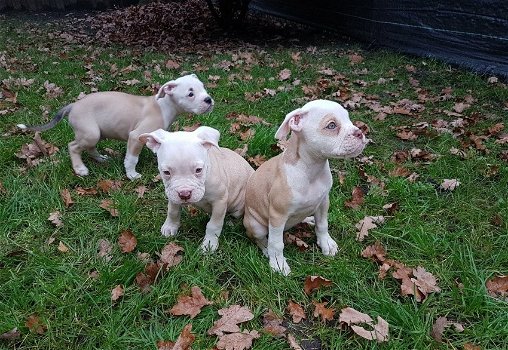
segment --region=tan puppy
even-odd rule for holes
[[[168,207],[167,218],[161,229],[163,236],[172,236],[176,234],[180,226],[180,213],[182,205],[193,204],[211,214],[210,220],[206,226],[206,232],[202,247],[203,251],[215,251],[218,246],[218,239],[222,229],[226,212],[235,217],[241,217],[244,211],[245,189],[247,180],[254,171],[247,161],[235,152],[218,146],[219,136],[219,130],[203,126],[192,132],[169,132],[162,130],[140,135],[140,140],[157,155],[158,166],[165,188],[165,192],[168,198]]]
[[[329,236],[327,219],[329,204],[329,194],[332,184],[332,178],[328,158],[351,158],[360,154],[367,142],[362,132],[350,122],[347,110],[335,102],[323,100],[316,100],[309,103],[287,115],[275,135],[277,139],[284,139],[291,132],[289,143],[285,151],[262,164],[250,178],[247,185],[244,221],[248,236],[254,240],[268,258],[272,269],[285,275],[290,274],[290,269],[283,254],[283,232],[310,216],[314,214],[317,242],[325,255],[336,255],[338,248],[337,243]]]
[[[87,151],[93,159],[100,162],[105,161],[107,156],[99,154],[95,146],[100,139],[109,138],[123,140],[127,140],[127,149],[124,161],[125,168],[128,179],[135,179],[141,176],[135,169],[143,145],[138,139],[141,134],[160,129],[167,129],[181,112],[200,114],[211,111],[213,107],[213,101],[196,75],[190,74],[168,82],[163,85],[155,96],[139,96],[113,91],[92,93],[80,100],[63,107],[49,123],[39,126],[27,126],[23,124],[18,124],[19,128],[40,131],[48,130],[53,127],[68,114],[69,122],[74,130],[75,138],[68,146],[73,169],[76,174],[82,176],[88,175],[89,171],[82,161],[81,155],[82,151]]]

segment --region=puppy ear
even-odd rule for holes
[[[166,136],[167,133],[168,132],[162,129],[159,129],[155,131],[154,132],[141,134],[138,138],[140,142],[144,143],[153,153],[157,153],[158,149],[159,149],[161,144],[164,140]]]
[[[194,131],[199,139],[201,139],[204,147],[209,148],[213,146],[219,148],[218,144],[220,136],[220,132],[217,130],[213,128],[205,126],[201,126]]]
[[[173,93],[174,88],[178,85],[177,84],[176,81],[170,81],[161,86],[156,96],[157,99],[162,98],[164,98],[166,94],[171,96]]]
[[[296,131],[300,131],[302,127],[302,119],[308,112],[300,108],[291,112],[287,114],[284,120],[278,129],[275,135],[276,139],[281,140],[285,139],[290,132],[292,130]]]

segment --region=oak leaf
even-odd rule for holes
[[[97,183],[97,187],[103,191],[101,192],[108,193],[113,190],[117,190],[120,189],[123,184],[123,182],[119,180],[101,180]]]
[[[341,310],[339,317],[339,321],[350,325],[352,330],[357,334],[362,337],[369,340],[373,340],[375,339],[379,342],[383,342],[388,340],[388,336],[389,328],[388,324],[385,320],[378,316],[377,320],[377,324],[374,324],[372,319],[369,315],[360,312],[352,308],[348,307]],[[368,330],[363,327],[357,325],[360,324],[366,324],[370,326],[374,330]]]
[[[279,72],[278,77],[280,81],[283,81],[289,79],[291,75],[291,71],[288,69],[283,69],[283,70]]]
[[[489,294],[490,295],[494,297],[503,297],[507,298],[508,296],[508,275],[503,275],[505,276],[498,276],[486,281],[486,287]]]
[[[109,241],[105,239],[99,239],[98,244],[98,255],[100,258],[104,258],[104,260],[109,261],[110,261],[112,257],[110,254],[112,250],[113,247]]]
[[[286,327],[282,326],[283,319],[281,318],[277,315],[270,309],[263,316],[263,330],[273,335],[274,336],[279,337],[284,336],[285,333],[287,329]]]
[[[66,208],[70,207],[73,203],[74,205],[74,201],[72,200],[70,191],[68,189],[64,189],[60,191],[60,194]]]
[[[218,310],[218,313],[223,317],[221,319],[217,320],[214,324],[208,331],[209,335],[214,335],[222,336],[225,332],[230,333],[240,332],[239,323],[245,322],[253,319],[255,317],[250,310],[246,307],[238,305],[232,305],[232,306]]]
[[[320,303],[316,301],[312,301],[313,305],[315,306],[314,313],[313,312],[314,317],[321,317],[321,320],[326,322],[327,321],[332,321],[334,317],[335,309],[333,308],[327,308],[326,306],[327,302],[324,302]]]
[[[296,350],[303,350],[303,349],[297,342],[295,338],[292,334],[288,334],[287,337],[288,343],[291,349]]]
[[[212,302],[206,299],[202,293],[201,289],[197,286],[193,286],[191,289],[191,296],[179,296],[177,303],[168,311],[173,315],[189,315],[191,319],[198,315],[201,311],[202,307],[213,304]]]
[[[133,233],[129,230],[125,230],[123,231],[122,231],[118,239],[118,243],[120,247],[122,252],[125,253],[132,252],[135,248],[137,244],[137,240]]]
[[[113,201],[109,199],[105,199],[101,201],[100,207],[108,211],[113,217],[117,217],[119,216],[119,212],[118,209],[115,208],[114,205]]]
[[[433,339],[440,343],[443,341],[443,334],[446,328],[453,326],[456,331],[461,333],[464,329],[464,327],[459,323],[450,321],[445,317],[438,317],[434,323],[432,327],[431,335]]]
[[[358,222],[355,226],[359,231],[357,233],[357,238],[356,236],[357,241],[363,241],[368,234],[368,231],[371,229],[378,228],[377,224],[383,224],[385,219],[384,220],[384,216],[366,216],[366,217]]]
[[[304,284],[304,292],[308,295],[313,291],[321,287],[322,286],[330,286],[332,285],[332,281],[327,279],[320,276],[307,276],[305,281]]]
[[[365,193],[361,187],[355,186],[352,192],[352,199],[348,201],[346,201],[344,205],[347,207],[354,209],[358,209],[364,202],[364,197]]]
[[[69,252],[69,248],[62,242],[60,241],[58,246],[57,248],[60,252],[65,253]]]
[[[246,331],[233,333],[224,335],[220,337],[217,343],[217,349],[222,350],[241,350],[250,349],[252,345],[253,340],[259,338],[260,334],[255,330],[249,331],[251,332]]]
[[[297,323],[301,322],[302,319],[306,319],[306,316],[303,308],[298,304],[291,300],[288,302],[287,309],[288,313],[292,316],[293,323]]]
[[[10,340],[19,339],[21,335],[21,333],[17,328],[13,328],[13,329],[2,334],[0,334],[0,341],[1,339]]]
[[[124,289],[122,285],[117,285],[111,292],[111,300],[113,301],[117,301],[120,297],[124,295]]]
[[[63,222],[61,220],[61,215],[60,211],[56,211],[51,213],[50,214],[48,218],[48,219],[51,223],[57,227],[61,227],[63,226]]]
[[[451,191],[456,190],[454,189],[460,185],[460,182],[456,179],[444,179],[442,183],[440,184],[440,188],[444,190]]]
[[[187,324],[184,328],[179,336],[175,342],[169,341],[157,341],[157,350],[191,350],[191,346],[195,339],[195,335],[191,333],[192,328],[192,324]]]
[[[159,261],[162,266],[167,270],[171,267],[175,266],[182,261],[183,257],[180,253],[184,251],[184,249],[176,244],[172,242],[163,247],[160,254],[156,254],[159,256]]]

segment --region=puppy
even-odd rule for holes
[[[290,274],[290,269],[283,254],[283,232],[310,216],[314,214],[317,242],[324,255],[334,256],[339,247],[329,234],[327,218],[329,205],[329,194],[332,184],[332,178],[328,158],[354,158],[362,152],[367,142],[362,132],[351,123],[347,111],[337,103],[325,100],[317,100],[308,103],[301,108],[287,114],[275,135],[277,139],[284,139],[291,133],[288,146],[285,151],[262,164],[250,178],[247,184],[244,223],[248,236],[254,240],[268,258],[272,269],[285,275]]]
[[[105,138],[127,140],[127,149],[124,164],[127,177],[132,180],[142,176],[135,170],[143,144],[138,140],[141,134],[160,129],[167,129],[179,114],[184,112],[198,114],[209,112],[213,109],[214,101],[207,92],[203,84],[196,75],[190,74],[168,82],[163,85],[155,96],[139,96],[113,91],[92,93],[80,100],[63,107],[49,123],[39,126],[27,126],[23,124],[18,124],[19,128],[37,131],[47,130],[53,127],[68,114],[69,121],[75,133],[75,140],[68,144],[73,170],[78,176],[85,176],[89,174],[89,170],[84,164],[81,157],[82,151],[87,151],[93,159],[100,162],[105,161],[108,157],[100,154],[95,147],[98,141]]]
[[[157,155],[158,166],[168,200],[168,208],[167,217],[161,229],[162,235],[167,236],[172,236],[176,234],[180,226],[180,213],[182,205],[192,204],[211,214],[210,219],[206,226],[206,232],[202,247],[202,251],[215,251],[218,246],[218,239],[222,229],[226,212],[235,217],[241,217],[244,211],[245,191],[247,180],[254,171],[247,161],[234,151],[218,146],[220,134],[218,130],[203,126],[192,132],[168,132],[161,129],[140,135],[139,139],[143,143]]]

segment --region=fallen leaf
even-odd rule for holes
[[[164,246],[159,256],[159,260],[163,267],[167,270],[172,267],[178,264],[182,261],[183,257],[180,253],[184,251],[184,249],[176,244],[172,242]]]
[[[365,194],[361,187],[355,186],[352,192],[352,199],[350,200],[345,202],[345,207],[348,207],[354,209],[358,209],[364,202],[364,196]]]
[[[379,224],[383,224],[385,219],[384,216],[366,216],[366,217],[358,222],[355,226],[359,231],[357,233],[357,238],[356,236],[357,241],[363,241],[366,236],[368,235],[368,231],[371,229],[377,228]]]
[[[342,309],[340,314],[339,317],[339,322],[342,322],[347,324],[348,325],[362,323],[371,323],[373,322],[372,318],[368,315],[364,313],[360,312],[353,308],[349,307]]]
[[[220,337],[216,345],[218,350],[241,350],[250,349],[252,345],[253,340],[259,338],[260,334],[255,330],[249,331],[238,332],[230,334],[226,334]]]
[[[358,64],[362,62],[363,62],[364,58],[360,55],[356,54],[351,54],[347,57],[349,57],[350,63],[351,65]]]
[[[310,247],[309,246],[306,242],[292,234],[285,232],[284,235],[284,243],[287,244],[293,244],[298,247],[300,251],[304,251],[308,249]]]
[[[465,343],[463,346],[463,350],[481,350],[481,347],[473,344],[471,343]]]
[[[413,269],[413,274],[415,278],[411,278],[411,280],[418,288],[425,298],[429,293],[435,292],[439,292],[441,291],[437,284],[436,278],[430,273],[425,270],[425,268],[419,266],[415,269]]]
[[[51,223],[57,227],[61,227],[63,226],[63,222],[61,220],[61,215],[60,211],[56,211],[51,213],[50,214],[48,218],[48,219]]]
[[[194,285],[191,289],[191,296],[179,296],[177,302],[169,311],[172,315],[189,315],[191,319],[198,315],[201,311],[202,307],[213,304],[212,302],[206,299],[202,293],[200,288]]]
[[[405,130],[399,131],[401,132],[396,133],[396,136],[403,140],[414,140],[418,138],[418,136],[411,131]],[[400,112],[399,114],[401,114]]]
[[[256,167],[258,167],[266,161],[266,157],[263,155],[259,155],[259,154],[253,157],[249,157],[247,160]]]
[[[111,300],[113,301],[117,301],[120,297],[124,295],[124,289],[122,285],[117,285],[111,292]]]
[[[377,340],[377,342],[384,342],[388,341],[389,325],[384,319],[378,316],[377,320],[377,324],[373,325],[371,324],[374,330],[367,330],[360,326],[352,325],[351,328],[356,334],[368,340]]]
[[[151,286],[156,280],[159,274],[160,266],[156,263],[148,263],[145,267],[144,271],[137,274],[135,280],[136,283],[142,292],[145,293],[150,292]]]
[[[117,190],[120,189],[123,184],[123,182],[119,180],[101,180],[97,183],[97,187],[103,192],[108,193],[113,190]]]
[[[12,340],[19,339],[21,335],[21,333],[17,328],[13,328],[13,329],[0,335],[0,341],[1,339],[8,340]]]
[[[303,349],[297,342],[295,338],[292,334],[288,334],[287,337],[288,343],[291,349],[296,350],[303,350]]]
[[[122,252],[125,253],[132,252],[135,248],[137,244],[137,240],[133,233],[129,230],[125,230],[123,231],[122,231],[118,239],[118,243],[120,247]]]
[[[494,297],[504,297],[504,298],[508,297],[508,275],[504,275],[502,276],[497,276],[486,281],[486,287],[489,294],[490,295]]]
[[[332,281],[327,279],[320,276],[307,276],[305,281],[304,284],[304,292],[308,295],[315,290],[323,286],[330,286],[332,285]]]
[[[279,72],[278,77],[280,81],[283,81],[289,79],[291,75],[291,71],[288,69],[283,69],[283,70]]]
[[[302,319],[306,319],[306,316],[304,310],[300,305],[296,303],[291,300],[290,299],[286,308],[288,312],[292,317],[293,323],[297,323],[301,322]]]
[[[241,332],[238,323],[247,322],[245,321],[253,320],[254,316],[250,310],[246,307],[238,305],[232,305],[232,306],[218,310],[218,313],[223,317],[215,322],[214,325],[207,331],[208,335],[213,335],[222,336],[226,332],[230,333]]]
[[[460,184],[460,182],[456,179],[444,179],[442,183],[441,183],[439,187],[444,190],[448,191],[452,191],[456,189]]]
[[[382,206],[383,209],[390,215],[394,215],[399,209],[399,204],[396,202],[391,202],[393,203],[388,203]]]
[[[114,205],[112,200],[108,199],[105,199],[101,201],[100,207],[106,210],[114,217],[118,217],[119,213],[118,209],[114,208]]]
[[[504,129],[504,123],[498,123],[488,128],[488,131],[490,135],[494,135],[498,133]]]
[[[58,246],[57,248],[60,252],[65,253],[69,252],[69,248],[62,242],[60,241]]]
[[[113,258],[110,254],[113,248],[111,244],[108,240],[104,239],[99,239],[98,242],[98,255],[100,258],[104,258],[105,261],[109,261]]]
[[[68,209],[72,204],[76,203],[72,200],[70,191],[68,189],[64,189],[60,191],[60,193],[61,197],[64,202],[64,204]]]
[[[283,319],[277,315],[270,309],[263,315],[263,330],[268,333],[274,336],[279,337],[283,337],[287,329],[286,327],[282,326]]]
[[[315,306],[314,313],[313,312],[314,317],[321,317],[321,320],[325,322],[328,321],[332,321],[334,317],[335,309],[333,308],[326,308],[327,302],[324,302],[320,303],[316,301],[312,301],[313,305]]]
[[[462,332],[464,329],[462,325],[460,323],[448,321],[446,317],[438,317],[432,326],[431,335],[433,339],[440,343],[443,342],[443,336],[445,329],[451,326],[453,326],[457,332]]]
[[[83,196],[88,195],[95,195],[98,193],[96,189],[94,188],[84,188],[79,186],[75,188],[76,193],[79,195]]]
[[[135,189],[135,191],[137,194],[138,198],[143,198],[146,191],[147,191],[147,187],[143,185],[139,186]]]
[[[383,262],[386,258],[385,259],[386,252],[382,244],[378,241],[376,241],[375,244],[371,245],[367,247],[362,251],[361,256],[365,258],[373,258],[374,261]]]
[[[44,87],[46,90],[46,95],[45,93],[46,98],[51,99],[53,99],[62,95],[63,93],[63,89],[55,84],[53,83],[49,83],[49,81],[47,79],[44,83]]]
[[[31,332],[36,333],[41,335],[44,334],[47,329],[47,326],[40,320],[39,316],[35,313],[28,317],[25,323],[25,325]]]
[[[176,69],[180,68],[180,64],[179,63],[175,61],[170,59],[171,60],[166,61],[165,66],[168,69]]]
[[[157,341],[157,350],[191,350],[191,346],[195,339],[195,335],[191,333],[192,328],[192,324],[187,324],[184,328],[179,336],[175,342],[169,341]]]

